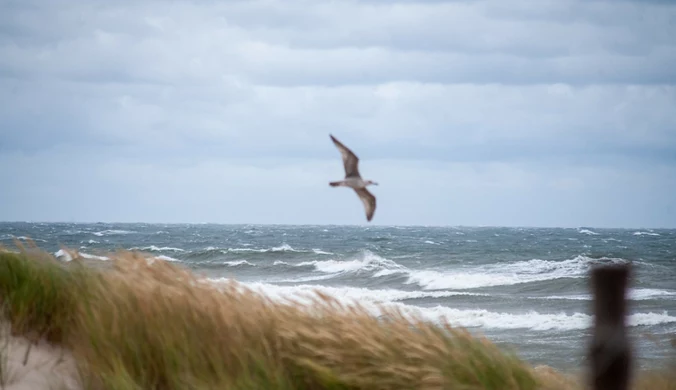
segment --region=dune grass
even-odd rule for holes
[[[85,389],[477,389],[580,389],[579,383],[551,370],[535,369],[485,339],[471,336],[465,330],[426,323],[417,318],[390,310],[377,318],[358,305],[347,306],[319,293],[312,296],[312,304],[273,301],[235,282],[215,286],[201,281],[196,275],[175,265],[137,253],[121,252],[112,255],[109,269],[91,269],[77,260],[63,264],[44,252],[22,250],[18,253],[0,252],[0,301],[15,333],[35,340],[43,338],[69,349],[77,361],[80,380]],[[672,389],[658,382],[665,375],[657,375],[649,389]]]

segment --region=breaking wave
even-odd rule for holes
[[[493,264],[464,270],[452,271],[423,270],[419,271],[410,271],[407,284],[416,284],[426,290],[449,289],[467,289],[507,285],[512,285],[565,278],[584,278],[591,265],[603,262],[618,263],[626,263],[625,259],[609,258],[596,259],[580,255],[572,259],[559,261],[542,260],[538,259],[502,264]]]
[[[456,270],[414,270],[365,250],[359,258],[348,260],[316,260],[292,264],[297,267],[308,266],[313,266],[315,271],[336,276],[347,273],[371,273],[372,277],[376,278],[388,275],[399,274],[407,278],[404,284],[416,284],[424,290],[455,290],[518,284],[567,278],[581,278],[586,276],[591,265],[602,263],[625,263],[627,260],[616,258],[601,258],[597,259],[580,255],[572,259],[560,261],[543,260],[539,259],[501,264],[494,264]],[[315,278],[310,277],[303,280],[313,280],[328,279],[328,277]],[[274,265],[289,265],[289,263],[276,261]]]
[[[253,291],[275,300],[284,301],[294,301],[303,304],[311,304],[314,290],[329,296],[346,305],[359,304],[375,315],[383,315],[383,308],[394,308],[406,315],[412,315],[434,322],[446,321],[453,326],[469,328],[502,329],[527,329],[539,331],[554,330],[562,331],[588,329],[592,323],[592,316],[582,313],[541,313],[534,311],[519,313],[496,312],[483,309],[457,309],[439,305],[434,307],[421,307],[405,304],[401,302],[405,300],[455,296],[456,295],[486,295],[465,292],[439,291],[374,290],[354,287],[330,287],[317,285],[281,286],[264,283],[242,283],[242,285]],[[665,311],[661,313],[652,312],[631,314],[628,319],[628,326],[649,326],[676,323],[676,318]],[[229,279],[209,279],[213,284],[227,283]]]

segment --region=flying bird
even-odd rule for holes
[[[330,134],[331,139],[341,153],[345,172],[345,176],[344,180],[329,182],[330,186],[335,187],[342,186],[352,188],[357,194],[364,205],[367,221],[371,221],[373,217],[376,207],[376,199],[374,195],[367,190],[366,186],[379,184],[371,180],[363,180],[358,169],[359,158],[348,148]]]

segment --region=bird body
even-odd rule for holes
[[[377,185],[379,184],[371,180],[365,180],[360,176],[358,165],[359,159],[350,149],[345,146],[332,135],[330,137],[335,145],[341,153],[345,172],[345,176],[344,180],[329,182],[329,185],[333,187],[348,187],[354,190],[364,205],[367,221],[371,221],[375,212],[376,204],[376,199],[374,195],[368,191],[367,186],[372,185]]]

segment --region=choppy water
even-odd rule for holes
[[[116,249],[139,249],[153,252],[167,260],[180,262],[217,282],[232,277],[275,297],[293,296],[314,287],[342,299],[356,299],[365,304],[382,303],[397,305],[405,310],[416,309],[432,322],[444,317],[452,323],[486,335],[496,343],[515,349],[520,356],[534,364],[546,364],[565,369],[582,367],[591,318],[587,273],[593,264],[632,261],[635,268],[630,292],[631,314],[629,320],[636,352],[643,366],[676,355],[668,340],[660,346],[640,335],[647,333],[661,337],[676,336],[676,230],[632,230],[581,228],[577,229],[386,227],[203,225],[0,223],[0,242],[10,246],[13,238],[31,237],[43,248],[59,255],[60,244],[76,249],[104,262],[103,252]]]

